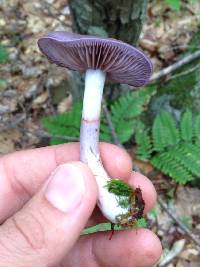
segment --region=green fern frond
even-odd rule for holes
[[[193,177],[189,171],[185,167],[185,166],[175,160],[173,155],[169,152],[164,152],[157,155],[152,158],[151,162],[154,166],[155,167],[159,169],[164,173],[167,174],[175,180],[176,182],[184,184],[187,182],[192,180],[193,178]]]
[[[164,111],[160,113],[162,124],[164,125],[166,134],[166,144],[169,145],[174,145],[176,144],[180,141],[180,137],[178,127],[177,129],[176,123],[174,119],[170,113],[165,111]]]
[[[189,144],[189,143],[187,144],[181,144],[176,147],[170,151],[171,155],[173,156],[175,160],[185,167],[190,173],[198,177],[200,174],[200,159],[198,154],[197,153],[196,148],[193,144]]]
[[[136,153],[138,158],[142,160],[146,160],[150,159],[152,150],[152,146],[150,138],[148,134],[148,132],[145,128],[144,124],[140,123],[140,125],[137,125],[137,127],[135,137],[136,142],[138,146],[137,147]]]
[[[142,111],[142,104],[143,104],[141,100],[137,95],[136,92],[128,92],[127,94],[121,97],[116,101],[115,101],[113,105],[111,105],[111,112],[113,116],[113,122],[118,122],[123,118],[129,119],[138,116]]]
[[[198,114],[195,120],[194,128],[195,132],[195,137],[198,139],[196,140],[200,140],[200,114]]]
[[[57,145],[67,143],[67,141],[61,138],[56,137],[52,137],[50,141],[50,145]]]
[[[113,118],[114,121],[119,119],[123,117],[125,118],[129,118],[129,119],[137,116],[141,113],[143,109],[145,104],[147,104],[151,97],[156,91],[156,87],[154,86],[149,86],[136,91],[128,92],[128,93],[118,98],[118,100],[114,102],[111,106],[111,112],[114,117]]]
[[[121,142],[123,143],[129,140],[130,138],[134,133],[135,126],[136,122],[136,117],[138,120],[138,117],[142,112],[144,110],[145,106],[149,101],[151,97],[156,91],[156,87],[154,86],[150,86],[143,88],[140,90],[132,92],[128,92],[127,94],[122,96],[116,101],[111,105],[111,111],[112,121],[117,134],[120,141]]]
[[[183,115],[180,122],[180,126],[181,138],[185,141],[191,141],[193,136],[193,129],[192,112],[189,110],[187,110]]]
[[[165,141],[166,137],[165,135],[164,128],[161,121],[159,116],[157,116],[154,121],[152,129],[153,144],[154,150],[159,151],[163,151],[165,147]]]
[[[115,129],[116,134],[120,142],[123,143],[129,140],[133,133],[133,130],[135,123],[134,121],[124,121],[122,118],[121,120]],[[101,120],[100,133],[100,140],[109,142],[113,141],[112,138],[112,134],[110,129],[108,126],[106,119],[103,116]]]
[[[175,120],[173,118],[170,113],[166,112],[167,111],[162,111],[155,119],[153,125],[152,132],[154,149],[157,151],[162,151],[168,146],[177,144],[180,140],[179,132],[176,126]]]
[[[79,137],[80,126],[81,112],[82,108],[82,104],[79,103],[74,105],[72,110],[68,112],[54,116],[47,117],[42,119],[42,124],[44,128],[48,130],[49,133],[53,136],[55,135],[64,136]],[[58,142],[61,143],[65,143],[63,142],[65,141],[61,140],[60,141],[56,139],[54,140],[56,144]]]
[[[190,181],[195,177],[193,176],[199,177],[200,175],[200,159],[199,154],[200,156],[200,150],[196,146],[191,143],[182,143],[184,144],[180,144],[173,147],[168,151],[158,154],[152,158],[151,162],[154,166],[170,176],[177,182],[185,184],[186,182]]]
[[[106,119],[102,116],[100,127],[100,140],[103,141],[110,142],[112,141],[112,137],[111,132],[108,126]]]
[[[185,152],[186,154],[187,152],[192,154],[192,156],[194,159],[195,160],[200,159],[200,149],[195,145],[197,144],[189,143],[190,142],[186,143],[180,145]]]
[[[138,97],[145,100],[142,100],[146,102],[144,103],[148,103],[151,98],[156,92],[157,89],[155,85],[149,85],[147,86],[142,89],[137,91],[138,93]]]
[[[142,131],[136,133],[136,142],[138,146],[137,150],[137,154],[139,158],[143,157],[143,159],[150,159],[150,162],[157,168],[174,179],[175,181],[183,184],[190,181],[196,177],[200,177],[200,115],[196,117],[195,124],[193,123],[191,111],[187,110],[183,115],[180,123],[180,127],[176,126],[175,121],[169,113],[165,111],[162,112],[155,118],[152,129],[152,141],[145,131],[145,127],[143,127]],[[192,138],[195,136],[197,138]]]
[[[199,140],[197,139],[195,143],[195,145],[199,150],[200,148],[200,138]]]

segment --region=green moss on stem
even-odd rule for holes
[[[116,195],[117,196],[130,197],[133,193],[134,192],[130,185],[129,185],[125,182],[121,180],[117,179],[112,179],[108,181],[106,187],[108,190],[110,192]]]

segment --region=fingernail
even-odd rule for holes
[[[58,167],[54,172],[51,177],[51,179],[47,187],[45,194],[46,199],[51,203],[54,207],[63,212],[70,212],[72,211],[80,205],[83,196],[85,191],[85,184],[83,176],[80,170],[76,165],[70,164],[63,164]]]

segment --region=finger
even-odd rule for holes
[[[157,198],[157,194],[155,188],[152,183],[147,177],[140,173],[136,172],[132,172],[132,173],[128,181],[130,185],[131,185],[135,188],[140,188],[142,192],[143,200],[144,198],[145,206],[144,213],[146,213],[152,209],[155,206]]]
[[[111,240],[109,240],[109,233],[98,233],[88,236],[81,237],[76,245],[65,258],[63,262],[65,267],[72,267],[76,266],[83,267],[87,266],[88,267],[100,267],[104,266],[111,267],[148,267],[152,266],[157,262],[160,257],[162,249],[160,242],[156,235],[150,231],[146,229],[139,229],[137,230],[129,230],[125,231],[115,232]]]
[[[61,145],[18,152],[4,156],[0,160],[0,181],[1,185],[0,190],[0,223],[7,218],[17,210],[23,206],[25,202],[29,200],[38,190],[54,169],[60,164],[70,161],[79,160],[79,143],[71,143],[69,144]],[[114,177],[118,176],[124,178],[129,177],[131,170],[131,160],[127,153],[122,149],[110,144],[102,143],[100,146],[101,155],[103,163],[109,174]],[[113,156],[116,160],[110,160]]]
[[[81,231],[91,214],[96,202],[97,192],[96,184],[92,174],[88,167],[82,163],[78,162],[73,162],[61,165],[54,171],[49,180],[41,190],[19,211],[12,217],[7,220],[0,228],[0,256],[1,260],[0,265],[9,267],[14,266],[26,267],[39,266],[53,266],[59,263],[64,256],[72,247],[80,235]]]

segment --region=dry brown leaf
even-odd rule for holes
[[[58,113],[63,113],[69,111],[72,107],[72,95],[70,94],[69,96],[65,98],[58,104],[58,108],[56,109],[58,109]]]
[[[0,134],[0,155],[6,154],[14,151],[15,149],[15,142],[19,141],[21,136],[21,133],[17,130],[13,129],[8,131],[2,132]]]
[[[36,107],[41,105],[46,102],[47,98],[48,100],[49,95],[47,91],[46,91],[40,95],[36,98],[34,99],[33,103],[33,107],[36,108]]]
[[[144,49],[145,49],[150,52],[154,52],[156,51],[158,47],[158,43],[152,41],[148,39],[141,39],[140,42],[140,46]]]
[[[196,188],[181,186],[179,186],[176,193],[176,199],[174,199],[174,204],[176,208],[176,212],[179,217],[183,217],[188,216],[190,217],[194,215],[199,215],[200,213],[200,189]]]
[[[192,248],[190,244],[190,247],[186,248],[184,251],[183,250],[179,256],[179,258],[184,259],[190,261],[192,260],[197,259],[197,258],[200,254],[200,250],[198,250],[193,244],[193,246]]]

